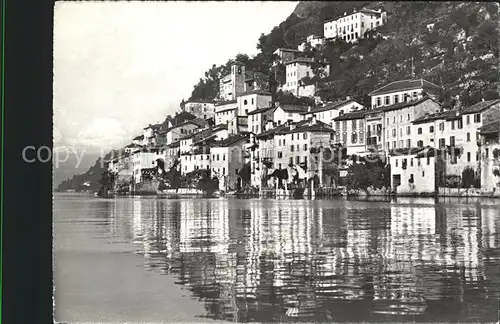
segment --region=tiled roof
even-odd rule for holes
[[[200,127],[200,121],[198,121],[188,120],[180,124],[176,125],[175,125],[160,132],[159,133],[160,135],[165,134],[174,129],[191,124]],[[202,125],[201,127],[203,127]]]
[[[146,129],[150,128],[154,129],[158,129],[163,125],[159,124],[155,124],[151,125],[150,123],[150,125],[142,129]]]
[[[215,106],[220,106],[232,104],[236,104],[237,102],[237,100],[227,100],[229,101],[224,101],[216,103],[215,102]]]
[[[446,120],[451,120],[458,116],[459,112],[458,110],[450,110],[448,111],[440,112],[432,114],[427,114],[421,117],[414,120],[412,124],[420,124],[441,119]]]
[[[368,111],[366,110],[359,110],[361,111],[356,111],[344,114],[333,119],[335,121],[349,120],[358,119],[362,119]]]
[[[128,144],[128,145],[124,147],[127,148],[139,148],[143,146],[137,144],[131,143],[132,144]]]
[[[360,12],[368,14],[373,14],[380,15],[381,13],[371,9],[364,8],[360,10],[353,9],[348,13],[345,15],[338,15],[323,22],[325,23],[337,20],[344,17],[348,17],[352,15]]]
[[[281,104],[275,108],[280,108],[284,111],[288,113],[301,113],[306,112],[308,108],[306,106],[298,105]]]
[[[495,120],[497,121],[494,121],[481,127],[479,130],[481,134],[486,134],[499,133],[500,131],[500,120]]]
[[[272,96],[272,94],[270,92],[262,90],[250,90],[252,91],[247,91],[237,96],[240,97],[255,94],[261,95]]]
[[[185,102],[185,104],[192,103],[207,103],[212,104],[216,102],[213,100],[196,99],[192,99],[194,100],[189,100]]]
[[[402,102],[387,106],[383,106],[376,109],[381,109],[381,110],[386,112],[405,108],[408,107],[417,105],[428,100],[431,100],[435,102],[439,105],[436,101],[429,97],[423,97],[423,98],[406,102]]]
[[[496,100],[481,101],[461,111],[462,115],[466,114],[477,113],[481,112],[492,106],[492,105],[500,103],[500,99],[494,99]]]
[[[214,142],[214,147],[228,147],[239,142],[239,141],[247,139],[247,136],[242,134],[237,134],[239,135],[235,135],[228,137],[228,138],[215,143]]]
[[[276,133],[277,134],[281,135],[282,134],[290,134],[294,133],[311,132],[330,133],[334,132],[333,128],[329,125],[320,121],[315,121],[317,122],[311,125],[308,120],[304,122],[306,123],[301,123],[296,125],[293,129],[290,129],[290,126],[284,128]]]
[[[172,123],[174,126],[180,124],[181,124],[188,120],[192,120],[196,118],[196,116],[186,111],[183,111],[181,112],[172,118]]]
[[[299,57],[285,63],[287,65],[293,63],[313,63],[314,61],[314,59],[307,58],[303,57]]]
[[[275,50],[275,52],[280,50],[284,52],[302,52],[296,49],[295,49],[279,48]]]
[[[310,111],[308,111],[301,114],[304,115],[318,113],[331,110],[333,109],[337,109],[351,102],[355,102],[359,104],[361,104],[360,103],[353,99],[347,99],[349,100],[340,101],[326,104],[326,105],[322,107],[318,107]]]
[[[377,89],[369,94],[369,96],[381,95],[384,94],[394,92],[412,90],[416,89],[420,89],[434,91],[439,91],[440,87],[430,82],[423,79],[417,79],[415,80],[402,80],[393,82],[386,85],[382,87]]]
[[[272,109],[274,107],[264,107],[266,108],[262,108],[256,109],[247,113],[247,115],[252,115],[266,112]]]
[[[143,140],[144,139],[144,135],[138,135],[140,136],[136,136],[133,140]]]
[[[272,129],[268,130],[256,135],[257,138],[261,138],[266,137],[272,135],[273,135],[277,132],[289,126],[285,124],[283,124],[278,126]],[[303,122],[305,122],[304,120]]]

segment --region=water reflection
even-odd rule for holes
[[[437,321],[497,321],[499,290],[499,207],[476,203],[438,202],[427,199],[400,200],[391,202],[250,200],[164,200],[135,198],[119,200],[109,210],[113,231],[126,236],[131,232],[131,240],[139,245],[137,252],[144,255],[148,269],[174,275],[178,283],[190,289],[192,295],[204,302],[208,317],[233,321]],[[132,230],[123,229],[129,218]]]

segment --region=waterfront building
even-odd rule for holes
[[[196,131],[198,129],[205,126],[206,122],[200,119],[195,119],[191,120],[188,120],[159,132],[156,138],[156,145],[168,145],[179,140],[181,138]]]
[[[438,188],[438,183],[443,182],[443,178],[446,173],[446,160],[449,153],[448,150],[438,150],[428,146],[423,148],[410,148],[391,150],[388,157],[391,168],[391,188],[399,194],[433,194],[437,192]]]
[[[276,160],[279,169],[289,166],[300,166],[306,171],[307,178],[313,177],[316,171],[319,171],[315,157],[310,151],[322,147],[330,147],[333,137],[334,132],[333,128],[329,125],[317,120],[314,116],[306,121],[301,121],[297,123],[289,122],[287,126],[280,129],[275,133],[274,149],[277,153]]]
[[[483,192],[493,193],[495,195],[500,195],[500,118],[497,120],[483,126],[478,130],[481,137],[480,144],[481,187]]]
[[[167,170],[171,168],[173,166],[174,162],[180,158],[180,140],[178,140],[166,146],[166,155],[165,153],[166,158],[165,169]]]
[[[387,14],[380,9],[376,10],[364,8],[359,11],[355,10],[350,14],[344,13],[342,16],[331,19],[324,22],[324,38],[329,39],[340,38],[348,42],[353,42],[365,37],[366,32],[383,25],[387,20]]]
[[[335,143],[340,144],[347,149],[347,154],[350,155],[362,153],[366,151],[365,144],[365,116],[366,110],[359,111],[352,111],[334,118],[335,128]]]
[[[215,102],[212,100],[190,100],[186,102],[183,110],[190,113],[198,118],[207,119],[215,117]]]
[[[134,182],[137,183],[143,182],[146,174],[156,172],[156,160],[161,159],[165,162],[165,155],[166,149],[155,148],[145,151],[138,151],[132,154],[133,174]]]
[[[416,147],[415,136],[412,131],[413,127],[412,122],[416,119],[425,116],[426,113],[431,114],[441,111],[441,105],[432,98],[426,96],[419,99],[394,104],[377,108],[377,110],[371,110],[374,111],[383,111],[384,115],[385,147],[386,152],[391,149],[395,149]]]
[[[143,140],[142,145],[147,146],[154,145],[158,144],[156,142],[156,137],[162,125],[160,124],[149,124],[149,126],[145,127],[143,130]]]
[[[384,114],[383,110],[376,109],[366,111],[364,116],[365,122],[365,126],[366,142],[365,140],[366,147],[365,152],[371,152],[380,154],[385,153],[383,145],[384,141]]]
[[[286,79],[285,83],[283,87],[283,91],[287,92],[291,92],[295,96],[299,96],[299,88],[300,88],[302,79],[307,77],[311,78],[315,76],[313,69],[314,60],[309,58],[300,57],[286,63]],[[330,72],[330,65],[326,63],[315,62],[318,64],[322,64],[323,67],[320,69],[320,73],[324,76],[328,76]]]
[[[141,145],[142,147],[144,140],[144,135],[142,134],[137,136],[133,139],[132,143],[137,145]]]
[[[236,190],[238,186],[238,173],[242,168],[246,157],[244,148],[250,138],[246,135],[238,134],[237,135],[233,135],[224,140],[214,143],[210,150],[211,160],[211,175],[219,178],[219,189],[227,192],[229,190]]]
[[[278,64],[284,64],[297,58],[302,52],[298,50],[292,49],[283,48],[279,48],[273,53],[276,57],[276,58],[273,62],[273,66],[275,66]]]
[[[375,90],[368,95],[371,96],[371,109],[384,106],[388,106],[417,100],[427,96],[436,100],[438,99],[441,88],[438,86],[428,81],[421,79],[416,79],[414,80],[403,80],[392,82],[382,87]]]

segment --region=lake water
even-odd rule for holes
[[[55,321],[154,322],[349,322],[368,321],[391,322],[415,321],[430,322],[498,322],[500,275],[500,200],[479,200],[399,198],[394,201],[318,200],[198,199],[171,200],[153,197],[126,197],[114,199],[101,199],[82,194],[56,194],[54,198],[54,251]]]

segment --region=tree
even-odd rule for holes
[[[477,183],[477,181],[474,169],[473,169],[469,166],[465,168],[462,173],[462,187],[465,188],[475,187]]]

